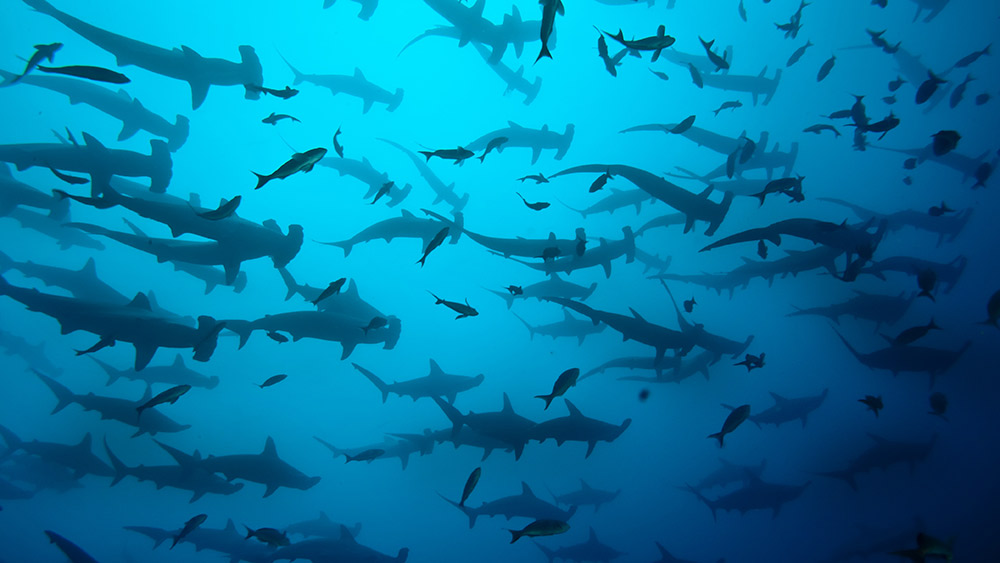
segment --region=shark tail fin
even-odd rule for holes
[[[279,53],[279,55],[293,73],[294,77],[293,81],[293,85],[297,85],[301,83],[305,79],[305,75],[290,63],[283,55]]]
[[[106,437],[105,437],[104,442],[105,450],[114,470],[115,474],[110,485],[112,487],[121,481],[125,477],[128,475],[128,468],[124,464],[111,450]]]
[[[477,518],[479,514],[476,510],[460,504],[445,497],[439,493],[438,494],[440,497],[463,512],[469,519],[469,527],[470,529],[474,527]]]
[[[370,371],[362,367],[355,363],[351,363],[353,367],[360,372],[373,384],[378,388],[382,395],[382,402],[386,403],[389,393],[389,389],[385,382],[383,381]]]
[[[538,395],[533,398],[543,399],[545,402],[545,406],[543,410],[547,410],[551,403],[557,395],[551,394],[547,395]]]
[[[226,328],[231,331],[239,335],[239,349],[242,349],[246,344],[253,330],[252,324],[248,321],[240,320],[228,320],[226,323]]]
[[[278,268],[279,274],[281,276],[282,280],[286,287],[286,295],[284,299],[286,302],[298,292],[298,285],[291,273],[285,268]]]
[[[536,545],[548,559],[549,563],[553,563],[555,559],[555,553],[553,549],[547,548],[536,542],[533,543]]]
[[[218,336],[222,329],[226,327],[226,322],[219,322],[209,316],[202,316],[198,318],[198,332],[204,334],[204,338],[194,346],[194,360],[201,362],[207,362],[211,357],[217,347]]]
[[[53,409],[51,414],[55,414],[70,404],[74,402],[76,396],[68,388],[36,370],[31,369],[55,395],[57,399],[57,404]]]

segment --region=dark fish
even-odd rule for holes
[[[903,165],[904,169],[908,170],[912,170],[916,168],[917,164],[917,159],[915,158],[910,158],[905,160]]]
[[[423,266],[426,259],[432,251],[441,245],[447,237],[449,232],[449,227],[443,227],[432,239],[424,250],[422,257],[416,262]]]
[[[247,534],[246,539],[255,538],[259,541],[266,544],[271,547],[289,546],[290,542],[286,532],[280,532],[273,528],[261,528],[254,530],[246,526],[247,530]]]
[[[247,90],[271,95],[279,98],[286,99],[293,97],[299,93],[299,90],[291,88],[288,86],[281,90],[277,90],[260,86],[249,84],[244,85]]]
[[[962,83],[959,84],[953,91],[950,97],[949,105],[953,110],[962,101],[969,82],[975,80],[973,76],[969,74]]]
[[[743,103],[738,100],[733,101],[727,101],[722,104],[719,108],[713,111],[716,116],[722,111],[726,109],[736,109],[742,107]]]
[[[452,301],[445,300],[438,297],[435,294],[428,292],[435,298],[436,302],[435,304],[441,304],[454,311],[460,314],[456,318],[456,320],[462,318],[478,316],[478,311],[469,305],[467,299],[465,304]]]
[[[987,312],[988,316],[987,320],[979,322],[981,323],[979,324],[990,325],[1000,329],[1000,324],[998,324],[998,320],[1000,320],[1000,289],[990,297],[987,303]]]
[[[557,379],[553,386],[551,393],[547,395],[539,395],[534,397],[544,400],[546,404],[543,410],[547,410],[550,405],[552,400],[563,395],[572,387],[576,385],[580,372],[579,368],[570,368],[562,373]]]
[[[984,92],[980,94],[975,98],[975,102],[977,106],[984,105],[990,101],[991,97],[989,93]]]
[[[523,295],[523,289],[521,286],[511,285],[505,288],[512,296]]]
[[[84,350],[76,350],[75,352],[76,356],[79,356],[93,353],[107,347],[114,347],[117,341],[112,337],[101,337],[98,342],[91,346],[91,347]]]
[[[895,95],[892,96],[882,97],[882,101],[888,105],[894,105],[897,101],[897,99]]]
[[[484,162],[485,157],[492,151],[495,149],[502,153],[502,145],[510,140],[506,137],[500,136],[490,140],[485,149],[483,154],[479,157],[478,157],[481,162]]]
[[[194,517],[193,517],[186,522],[178,535],[174,537],[170,549],[174,548],[180,540],[187,536],[191,532],[197,528],[207,520],[207,514],[200,514]]]
[[[315,305],[327,298],[335,294],[339,294],[342,288],[346,282],[346,278],[340,278],[330,283],[311,303]]]
[[[706,52],[707,56],[711,62],[715,65],[717,70],[727,70],[731,67],[724,57],[721,57],[712,51],[712,47],[716,41],[714,40],[707,42],[699,36],[699,40]]]
[[[542,45],[540,52],[535,61],[536,64],[542,57],[552,58],[548,45],[548,41],[554,30],[555,20],[556,14],[563,15],[565,14],[564,6],[561,0],[538,0],[542,7],[542,17],[540,29],[540,38]]]
[[[726,419],[720,432],[708,435],[708,438],[714,438],[719,441],[720,447],[724,447],[724,436],[732,432],[740,426],[750,415],[750,405],[743,405],[733,410]]]
[[[947,410],[948,404],[948,400],[945,394],[941,392],[934,392],[929,398],[929,402],[932,410],[927,414],[937,415],[947,422],[948,419],[944,416]]]
[[[985,55],[989,55],[990,53],[991,44],[982,50],[974,52],[964,57],[957,62],[954,66],[956,68],[962,68],[966,67],[970,65],[976,61],[981,57]]]
[[[821,67],[818,72],[817,77],[817,82],[820,82],[826,78],[832,70],[836,61],[836,56],[832,55]]]
[[[295,122],[300,122],[300,120],[290,115],[286,114],[277,114],[273,112],[270,115],[262,119],[261,123],[276,125],[278,121],[284,119],[288,119]]]
[[[763,239],[758,241],[757,251],[757,255],[762,259],[767,259],[768,249]]]
[[[617,67],[621,65],[621,61],[627,53],[628,49],[622,49],[618,54],[613,57],[609,54],[608,46],[603,33],[600,33],[598,37],[598,51],[599,57],[604,64],[606,69],[613,77],[617,77]]]
[[[143,411],[161,404],[174,404],[177,400],[191,389],[191,385],[183,384],[168,389],[158,394],[135,409],[140,417]]]
[[[259,179],[255,189],[260,189],[271,180],[278,179],[284,179],[298,172],[308,172],[312,170],[315,164],[324,157],[328,149],[322,148],[315,148],[303,153],[296,153],[287,161],[276,170],[267,176],[255,173],[252,173]]]
[[[344,151],[343,146],[339,143],[338,138],[342,131],[339,126],[333,137],[333,145],[335,152],[339,157],[344,158]]]
[[[919,289],[921,290],[917,297],[922,296],[928,297],[932,301],[936,301],[936,300],[932,293],[936,286],[937,282],[937,273],[931,268],[921,270],[917,274],[917,280]]]
[[[884,405],[881,396],[866,395],[863,399],[858,399],[858,402],[864,404],[874,413],[877,418],[879,417],[879,411],[883,409]]]
[[[261,389],[272,386],[284,380],[288,377],[287,374],[280,374],[269,377],[263,384],[258,385]]]
[[[947,81],[938,77],[932,72],[928,70],[928,79],[921,84],[916,93],[915,100],[918,105],[923,104],[931,98],[937,90],[940,85],[946,83]]]
[[[738,5],[738,14],[744,22],[747,22],[747,13],[744,4],[743,0],[740,0],[739,4]]]
[[[748,373],[755,369],[761,368],[765,366],[765,354],[763,353],[758,356],[750,354],[746,354],[744,360],[733,365],[738,366],[742,365],[746,367]]]
[[[649,69],[652,73],[662,80],[667,81],[669,80],[669,77],[666,73]]]
[[[90,182],[90,180],[86,178],[78,177],[62,173],[55,169],[49,167],[49,169],[56,177],[65,182],[71,185],[77,185],[86,184]]]
[[[369,322],[367,326],[362,329],[366,336],[370,330],[375,330],[382,328],[386,326],[388,322],[385,318],[376,316],[372,318]]]
[[[694,297],[683,302],[683,307],[686,313],[692,313],[695,305],[697,304]]]
[[[942,156],[950,152],[956,148],[958,143],[961,138],[960,134],[953,130],[943,130],[933,135],[933,151],[936,156]]]
[[[933,317],[928,324],[909,328],[904,330],[894,338],[885,337],[891,346],[905,346],[911,344],[924,337],[931,330],[939,330],[942,328],[935,324]]]
[[[528,203],[522,195],[516,192],[516,193],[522,200],[527,207],[533,210],[538,211],[542,210],[549,207],[551,203],[545,202]]]
[[[481,467],[477,467],[470,474],[464,486],[459,506],[464,506],[464,503],[472,493],[480,479],[481,475]]]
[[[911,186],[913,182],[912,177],[908,176],[905,176],[902,181],[905,185],[910,186]]]
[[[928,213],[930,216],[937,217],[944,215],[944,214],[954,212],[955,210],[950,208],[943,200],[940,206],[933,206],[929,208]]]
[[[232,216],[240,205],[242,196],[238,195],[227,201],[221,204],[217,209],[205,212],[197,213],[197,216],[207,220],[214,221],[222,220]]]
[[[809,132],[817,134],[821,134],[822,131],[832,131],[835,135],[835,137],[839,137],[841,135],[837,129],[833,126],[828,124],[817,124],[808,127],[803,130],[803,132]]]
[[[674,44],[675,38],[665,33],[665,25],[660,25],[657,30],[657,35],[638,39],[625,40],[622,29],[614,35],[605,31],[604,34],[618,42],[628,49],[635,51],[653,51],[652,62],[656,62],[661,54],[662,50]]]
[[[991,177],[993,170],[993,165],[988,162],[982,162],[975,172],[974,176],[976,180],[976,184],[973,185],[973,189],[980,187],[985,187],[985,182]]]
[[[786,63],[786,67],[789,67],[796,63],[804,54],[809,47],[813,45],[811,41],[807,41],[807,43],[793,52]]]
[[[549,180],[542,174],[532,174],[534,175],[529,175],[519,178],[518,177],[518,181],[523,182],[527,180],[534,180],[536,184],[549,183]]]
[[[58,43],[34,45],[35,51],[29,59],[26,64],[25,70],[18,76],[11,80],[11,84],[16,83],[24,77],[42,61],[47,59],[50,63],[54,61],[54,55],[64,44]]]
[[[370,204],[373,205],[380,199],[385,195],[387,195],[394,186],[395,185],[393,181],[390,181],[383,184],[378,191],[375,196],[373,200]]]
[[[474,153],[462,147],[458,147],[454,149],[440,149],[432,151],[419,151],[422,156],[423,154],[428,162],[431,157],[436,157],[447,160],[455,160],[454,164],[458,164],[461,165],[467,159],[475,155]]]
[[[125,84],[131,82],[126,76],[120,73],[99,67],[81,65],[77,65],[61,67],[47,67],[36,65],[37,70],[48,73],[72,76],[102,82],[117,84]]]
[[[288,337],[285,336],[275,331],[268,331],[267,336],[273,340],[279,343],[284,343],[289,341]]]
[[[670,133],[675,134],[682,134],[688,131],[693,125],[696,119],[696,115],[691,115],[686,118],[679,123],[670,130]]]
[[[640,401],[640,402],[644,402],[649,399],[650,393],[649,389],[645,388],[641,390],[640,391],[638,397]]]
[[[537,520],[520,530],[508,530],[512,535],[511,544],[516,542],[520,538],[525,536],[530,537],[550,536],[564,533],[571,528],[567,523],[556,520]]]
[[[900,77],[897,77],[896,79],[889,82],[888,84],[888,88],[890,92],[894,92],[900,88],[906,81]]]
[[[694,84],[700,89],[704,87],[704,83],[701,75],[699,71],[692,63],[688,63],[689,70]]]
[[[593,193],[600,190],[604,187],[608,180],[614,177],[610,172],[606,172],[599,176],[591,185],[589,189],[589,193]]]

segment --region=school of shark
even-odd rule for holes
[[[0,561],[312,563],[896,561],[1000,561],[996,435],[1000,330],[1000,263],[995,259],[1000,68],[990,48],[1000,32],[1000,3],[976,0],[313,0],[291,3],[75,3],[68,0],[8,0],[0,52],[0,374]]]

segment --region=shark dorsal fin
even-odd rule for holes
[[[565,399],[565,403],[569,412],[569,416],[574,417],[583,417],[582,413],[579,410],[571,401]]]
[[[507,393],[503,393],[503,405],[502,412],[507,413],[513,413],[514,411],[508,395]]]
[[[351,544],[356,544],[356,541],[348,528],[344,524],[340,524],[340,537],[339,541],[344,543]]]
[[[564,322],[571,322],[576,320],[571,314],[570,316],[569,310],[564,308],[563,310],[564,314]]]
[[[770,394],[775,401],[777,403],[781,403],[786,402],[789,400],[773,392],[770,392]]]
[[[354,77],[358,79],[365,80],[365,77],[360,69],[356,67],[354,73]]]
[[[598,543],[598,538],[597,538],[595,530],[591,526],[589,529],[588,543]]]
[[[85,144],[90,148],[94,148],[104,150],[107,148],[99,141],[94,137],[87,132],[83,132],[82,135]]]
[[[645,320],[640,313],[631,308],[629,308],[630,312],[633,314],[634,318],[638,319],[642,321],[646,321]]]
[[[586,481],[581,478],[580,481],[582,490],[592,490],[592,488]]]
[[[232,519],[230,518],[231,519],[227,519],[227,523],[225,529],[223,530],[228,532],[230,531],[235,532],[236,528],[234,523]]]
[[[348,284],[348,289],[344,292],[346,297],[354,298],[358,298],[358,292],[357,285],[354,279],[352,278]]]
[[[175,357],[175,359],[172,365],[172,367],[178,368],[182,368],[186,366],[185,365],[181,354],[178,353]]]
[[[152,311],[149,299],[145,293],[139,292],[126,307],[140,309],[147,311]]]
[[[443,371],[434,359],[429,359],[430,371],[430,377],[434,377],[441,376],[445,375]]]
[[[142,396],[139,401],[139,403],[144,404],[149,401],[152,397],[151,385],[147,384],[144,392]]]
[[[269,436],[266,441],[264,449],[261,455],[268,457],[276,458],[278,457],[275,444],[273,438]]]
[[[330,520],[328,516],[325,512],[326,511],[321,511],[320,513],[319,520],[327,521],[331,521]]]
[[[77,446],[79,449],[84,450],[88,452],[92,452],[92,435],[89,431]]]
[[[410,212],[404,209],[403,211],[402,209],[402,217],[407,218],[414,218],[414,215]]]
[[[556,236],[555,233],[550,231],[548,238],[549,241],[554,241],[556,240]]]
[[[535,496],[533,492],[526,482],[522,482],[522,495],[530,496],[533,497]]]
[[[82,273],[92,277],[97,277],[96,266],[95,261],[93,257],[89,257],[87,261],[80,271]]]

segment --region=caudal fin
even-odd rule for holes
[[[32,370],[49,388],[55,395],[57,399],[57,404],[50,414],[55,414],[70,404],[74,402],[76,396],[68,388],[57,382],[53,379],[32,368]]]
[[[255,172],[251,172],[257,177],[257,184],[254,189],[259,189],[265,185],[271,179],[270,176],[261,175]]]
[[[353,362],[352,366],[361,373],[378,388],[382,395],[382,402],[386,403],[389,393],[389,388],[384,382],[373,373]]]

